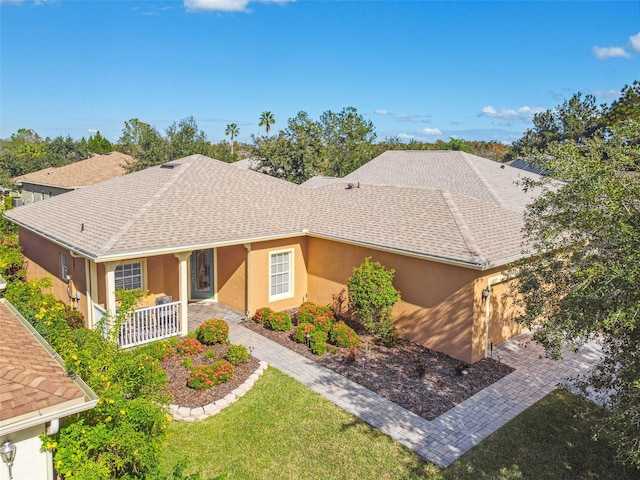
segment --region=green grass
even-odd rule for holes
[[[186,459],[189,465],[185,473],[200,472],[204,480],[227,473],[227,480],[382,479],[426,479],[430,480],[475,479],[620,479],[640,478],[639,472],[623,468],[613,463],[614,451],[605,443],[591,440],[591,428],[599,412],[591,403],[561,390],[553,392],[469,452],[447,470],[423,462],[412,452],[277,370],[270,368],[248,394],[239,401],[219,414],[204,421],[195,423],[173,422],[160,467],[167,476],[173,464]]]
[[[582,398],[561,389],[551,393],[510,422],[461,458],[446,471],[445,479],[555,479],[614,479],[619,480],[640,478],[640,471],[629,469],[614,463],[615,452],[611,446],[604,441],[592,441],[592,429],[602,412],[601,408]]]
[[[248,394],[239,401],[211,418],[196,423],[174,422],[171,426],[162,469],[166,476],[171,472],[170,466],[183,459],[188,461],[187,473],[198,471],[205,480],[226,472],[228,480],[275,479],[279,480],[330,479],[404,479],[439,478],[439,468],[423,462],[407,449],[276,369],[269,368]]]

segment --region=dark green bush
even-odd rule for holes
[[[306,343],[307,339],[306,336],[314,331],[316,327],[311,323],[306,322],[302,322],[296,326],[293,336],[294,340],[299,343]]]
[[[339,321],[332,326],[330,333],[330,342],[335,345],[342,348],[358,347],[360,343],[360,340],[354,330],[342,321]]]
[[[279,331],[287,331],[292,329],[292,324],[291,317],[286,312],[283,311],[279,312],[275,312],[270,315],[268,320],[270,326],[272,330]]]
[[[66,304],[64,315],[67,322],[71,327],[77,329],[85,327],[84,316],[79,310],[74,309],[67,305]]]
[[[235,366],[239,364],[249,362],[250,356],[248,350],[244,345],[230,345],[224,357],[228,361]]]
[[[317,329],[311,334],[310,341],[311,345],[311,350],[315,355],[322,356],[326,352],[327,348],[327,340],[328,336],[326,332]]]
[[[228,323],[221,319],[211,319],[202,323],[197,330],[197,338],[202,344],[209,345],[217,343],[224,343],[228,341],[229,328]]]

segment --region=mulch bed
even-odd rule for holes
[[[291,332],[277,332],[255,322],[244,321],[242,325],[344,376],[389,400],[426,419],[431,420],[512,372],[513,368],[492,359],[484,359],[469,365],[444,354],[436,352],[417,344],[400,339],[394,348],[387,348],[370,336],[360,331],[357,325],[352,325],[362,340],[362,345],[355,350],[355,361],[347,349],[338,349],[337,353],[327,353],[320,357],[314,355],[306,345],[294,342]],[[463,375],[462,369],[468,373]]]
[[[259,366],[259,360],[251,356],[249,362],[235,366],[235,370],[231,381],[216,386],[207,390],[200,391],[187,387],[189,372],[181,363],[185,356],[175,355],[162,364],[168,376],[168,386],[172,399],[173,404],[190,408],[203,406],[214,402],[224,397],[240,386],[248,377],[256,371]],[[202,353],[191,356],[194,367],[203,364],[210,364],[217,360],[222,359],[227,349],[227,344],[207,345]],[[215,359],[205,359],[206,350],[213,350],[217,353]]]
[[[388,348],[360,330],[357,325],[353,325],[362,340],[362,345],[355,350],[355,356],[350,354],[349,349],[337,349],[337,353],[327,353],[321,357],[314,355],[306,345],[295,342],[292,337],[292,332],[277,332],[255,322],[243,321],[243,326],[268,338],[344,376],[427,420],[431,420],[513,371],[511,367],[491,359],[484,359],[471,365],[467,365],[449,356],[405,340],[399,340],[395,347]],[[259,361],[251,356],[250,362],[236,366],[235,372],[231,381],[204,391],[198,391],[187,387],[188,370],[180,364],[183,357],[175,355],[162,365],[167,372],[172,403],[191,408],[207,405],[226,396],[243,383],[259,367]],[[205,359],[205,352],[211,349],[217,351],[215,360],[223,358],[227,345],[205,346],[205,351],[192,357],[194,366],[215,361]]]

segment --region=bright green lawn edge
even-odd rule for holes
[[[447,470],[423,462],[414,453],[276,369],[270,367],[247,395],[217,415],[200,422],[175,422],[171,425],[161,468],[165,475],[169,474],[173,465],[182,460],[188,460],[187,473],[200,472],[203,480],[227,473],[227,480],[384,479],[463,479],[623,479],[640,478],[639,472],[621,467],[613,462],[614,450],[604,442],[594,442],[591,438],[591,430],[601,410],[588,401],[562,390],[554,391],[469,452]]]

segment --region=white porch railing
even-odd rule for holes
[[[138,309],[134,310],[129,319],[125,321],[121,324],[118,339],[118,343],[121,348],[125,348],[143,344],[156,340],[164,339],[180,334],[180,301]]]
[[[130,313],[129,318],[124,320],[120,326],[120,330],[118,334],[117,341],[120,348],[127,348],[178,335],[180,332],[180,301],[165,304],[137,309]],[[94,304],[94,316],[95,326],[106,315],[106,311],[99,306]],[[107,334],[108,326],[105,324],[103,335]]]

